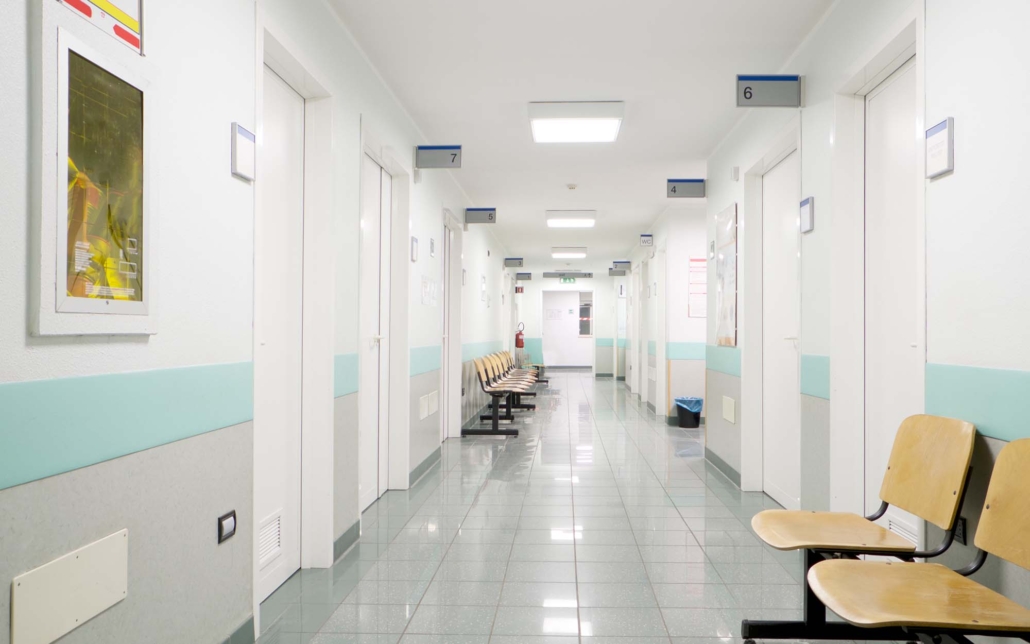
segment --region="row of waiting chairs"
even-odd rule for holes
[[[756,639],[921,641],[927,644],[939,644],[945,636],[963,644],[972,644],[967,636],[1016,637],[1030,642],[1030,611],[1010,599],[968,578],[983,566],[989,553],[1030,570],[1030,439],[1015,440],[1003,448],[994,467],[975,539],[978,554],[970,564],[956,571],[943,565],[913,561],[937,557],[950,548],[968,481],[976,431],[970,422],[919,414],[905,420],[898,430],[880,492],[881,507],[870,516],[831,512],[767,510],[754,515],[751,525],[758,537],[777,550],[804,550],[803,622],[743,620],[741,634],[749,643]],[[912,543],[875,523],[893,505],[945,530],[943,542],[929,551],[918,551]],[[827,607],[846,621],[827,622]],[[862,555],[881,557],[876,560],[859,560]]]
[[[462,430],[462,436],[486,435],[497,436],[518,436],[518,430],[512,427],[501,427],[499,423],[513,421],[515,410],[534,410],[536,405],[521,402],[523,397],[531,398],[537,396],[533,389],[537,384],[547,384],[547,380],[543,378],[543,369],[541,365],[531,365],[527,368],[518,368],[510,352],[502,351],[473,360],[481,388],[490,398],[492,410],[490,415],[480,415],[480,421],[491,421],[491,429],[477,428],[467,428]],[[500,414],[502,403],[505,408],[504,415]]]

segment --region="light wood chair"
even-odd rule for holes
[[[945,635],[963,644],[969,644],[968,635],[1020,638],[1030,642],[1030,610],[967,577],[983,567],[989,553],[1026,569],[1030,566],[1030,438],[1009,443],[1000,453],[993,471],[975,539],[978,554],[971,564],[958,571],[936,564],[850,560],[831,560],[816,564],[807,574],[811,589],[825,605],[848,622],[868,633],[896,627],[926,642],[935,642]]]
[[[479,420],[491,420],[491,429],[467,428],[462,428],[462,436],[488,435],[501,436],[518,436],[518,429],[500,427],[500,420],[511,420],[513,417],[511,413],[511,396],[517,391],[510,386],[501,385],[493,383],[493,365],[485,359],[475,358],[473,361],[481,388],[491,399],[492,414],[488,415],[481,415]],[[506,401],[507,407],[506,414],[502,417],[500,413],[501,400]]]
[[[754,516],[751,523],[755,534],[769,545],[780,550],[803,550],[805,573],[829,554],[853,558],[861,554],[892,556],[905,560],[938,556],[949,548],[954,538],[954,526],[965,492],[976,430],[973,425],[964,421],[928,415],[915,415],[904,420],[897,432],[880,492],[881,508],[868,517],[847,513],[776,510],[766,510]],[[853,626],[841,623],[826,623],[826,608],[803,583],[803,621],[773,621],[743,620],[741,630],[743,639],[814,639],[859,640],[878,639],[867,633],[858,634]],[[912,543],[874,522],[884,516],[891,504],[945,529],[943,542],[931,550],[918,552]],[[899,639],[899,631],[882,633],[881,639]]]

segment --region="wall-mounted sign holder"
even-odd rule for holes
[[[256,139],[255,135],[235,122],[231,125],[232,137],[231,173],[235,176],[247,181],[254,181],[256,173]]]
[[[932,179],[954,171],[954,121],[953,117],[949,117],[927,130],[925,135],[926,177]]]
[[[705,179],[667,179],[667,198],[703,198],[706,196],[705,191]]]
[[[737,75],[736,103],[737,107],[786,107],[797,108],[803,106],[803,77],[796,75]]]
[[[530,281],[532,278],[532,273],[528,272],[517,272],[516,275],[516,281]]]
[[[609,271],[609,277],[623,277],[627,274],[626,270],[622,269],[618,269],[610,268]]]
[[[496,224],[497,214],[496,208],[465,208],[465,222],[466,226],[470,224]]]
[[[522,268],[524,264],[523,258],[504,258],[504,267],[509,268]]]
[[[421,169],[461,169],[462,149],[460,145],[426,145],[414,147],[413,162],[414,173],[413,178],[415,183],[421,183]]]
[[[814,230],[814,197],[809,197],[800,202],[800,229],[802,233],[808,233]]]
[[[649,234],[640,234],[640,247],[653,247],[654,244],[653,235]]]
[[[631,270],[631,261],[614,261],[613,264],[613,268],[616,270]]]
[[[552,271],[550,272],[543,272],[543,278],[593,278],[593,272],[565,271]]]

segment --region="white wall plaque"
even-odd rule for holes
[[[800,204],[800,229],[802,233],[807,233],[814,230],[814,198],[810,197],[803,200]]]
[[[255,135],[235,122],[232,122],[232,154],[231,171],[233,175],[248,181],[253,181],[255,177],[256,159],[256,140]]]
[[[932,179],[954,170],[954,121],[951,116],[935,125],[926,131],[926,177]]]
[[[641,234],[640,237],[640,246],[645,247],[653,247],[654,241],[652,235],[648,234]]]

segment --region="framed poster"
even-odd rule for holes
[[[113,62],[62,28],[57,33],[55,108],[48,113],[53,115],[55,136],[44,136],[43,159],[54,159],[54,165],[43,172],[39,279],[40,285],[36,332],[41,335],[125,334],[154,333],[151,282],[155,228],[149,216],[149,157],[151,152],[144,119],[148,111],[148,84],[141,75]]]
[[[737,296],[737,207],[735,203],[716,215],[715,247],[716,275],[716,345],[734,347],[737,342],[737,318],[736,314]]]

